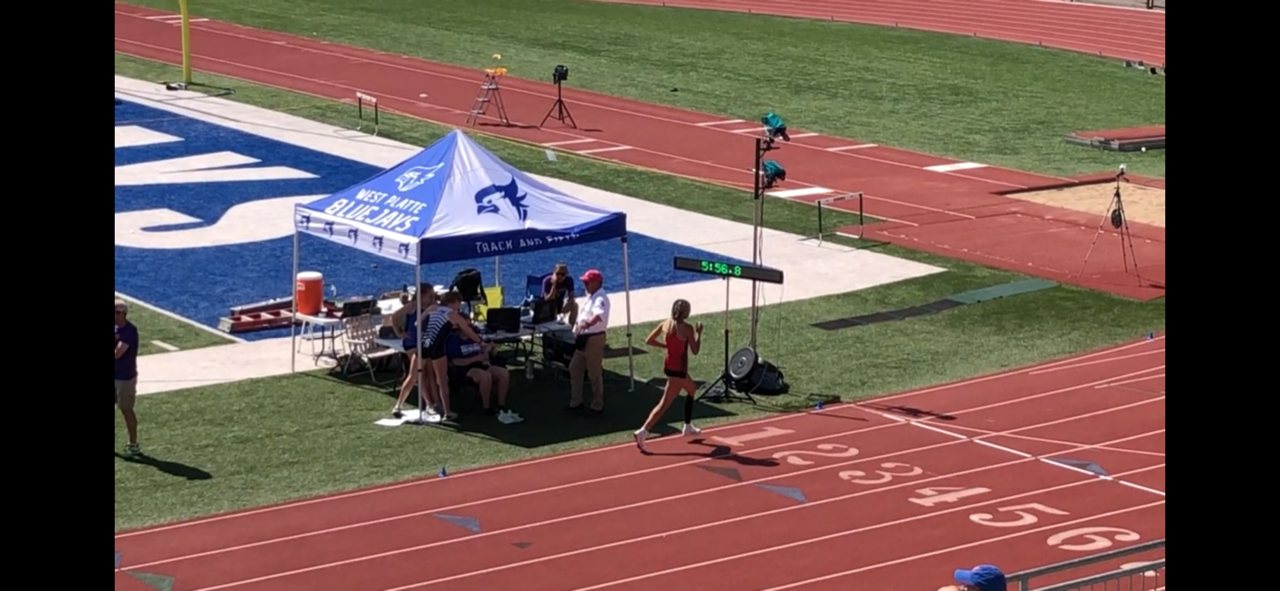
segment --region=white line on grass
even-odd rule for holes
[[[125,300],[133,304],[165,316],[182,322],[204,331],[234,342],[243,343],[247,342],[245,339],[227,334],[184,317],[178,315],[117,291],[115,291],[115,297]]]

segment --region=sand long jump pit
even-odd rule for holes
[[[1082,184],[1068,187],[1008,194],[1007,197],[1103,216],[1109,212],[1116,187],[1114,182]],[[1161,227],[1165,227],[1165,190],[1135,183],[1123,182],[1120,187],[1125,212],[1130,221]]]

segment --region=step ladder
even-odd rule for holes
[[[277,311],[255,312],[244,314],[238,314],[227,317],[220,318],[218,329],[229,334],[237,334],[256,331],[289,327],[293,322],[293,313],[288,310]]]
[[[489,106],[496,108],[496,117],[505,125],[510,125],[501,94],[499,80],[506,72],[506,68],[499,67],[485,69],[486,75],[471,109],[467,121],[467,125],[475,125],[480,117],[489,116]]]

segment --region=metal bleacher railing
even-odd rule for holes
[[[1132,555],[1165,549],[1165,540],[1161,539],[1141,544],[1012,574],[1007,576],[1010,589],[1018,591],[1097,591],[1101,590],[1148,591],[1164,591],[1165,559],[1161,558],[1135,566],[1111,571],[1049,586],[1033,586],[1034,579]]]

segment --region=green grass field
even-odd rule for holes
[[[1165,151],[1123,155],[1066,145],[1062,136],[1075,131],[1165,124],[1165,78],[1122,67],[1118,61],[1018,44],[909,30],[743,14],[596,3],[577,0],[488,0],[481,5],[457,1],[380,0],[375,6],[359,0],[191,0],[194,15],[478,68],[487,64],[492,53],[500,52],[514,76],[544,80],[557,63],[571,66],[570,86],[748,120],[773,109],[786,117],[790,126],[956,158],[1057,175],[1110,172],[1123,161],[1133,173],[1164,177]],[[176,12],[177,0],[129,0],[135,4]]]
[[[158,345],[156,341],[169,345],[179,350],[195,349],[233,343],[234,341],[194,326],[187,322],[170,317],[138,304],[135,300],[127,299],[130,304],[129,319],[138,327],[140,336],[139,355],[145,355],[170,352],[170,350]]]
[[[443,465],[459,469],[626,440],[653,402],[657,392],[649,386],[630,394],[617,376],[610,383],[609,413],[594,422],[560,412],[567,396],[565,382],[517,380],[512,403],[529,421],[513,428],[464,417],[460,432],[443,429],[380,429],[371,424],[391,407],[390,389],[350,384],[313,373],[143,397],[139,404],[143,445],[156,460],[116,463],[116,528],[122,529],[434,473]],[[799,408],[816,396],[836,396],[850,400],[984,374],[1119,342],[1164,329],[1165,300],[1141,303],[1067,286],[970,306],[929,317],[830,332],[808,327],[811,322],[920,304],[960,292],[1021,279],[1020,275],[886,245],[871,245],[884,253],[945,267],[949,272],[865,291],[766,307],[761,316],[759,350],[784,369],[795,393],[770,401],[770,408],[699,406],[703,424]],[[548,163],[542,150],[482,136],[481,143],[517,167],[689,210],[749,223],[752,208],[742,192],[571,156]],[[231,99],[339,125],[351,124],[350,106],[200,74],[200,82],[236,89]],[[767,226],[796,234],[812,231],[815,211],[810,206],[775,199],[768,204]],[[424,146],[447,132],[444,127],[390,115],[383,124],[384,136]],[[709,344],[691,367],[695,377],[714,378],[721,364],[720,313],[698,316],[708,326]],[[176,68],[116,55],[116,73],[142,79],[174,79]],[[642,381],[660,374],[659,355],[637,356],[637,374]],[[731,315],[732,349],[741,346],[747,333],[747,312]],[[625,373],[626,358],[606,363],[615,376]],[[609,336],[612,346],[624,346],[624,337],[615,329]],[[462,400],[461,411],[478,406],[476,400]],[[123,426],[117,419],[117,443],[123,443]],[[637,326],[637,339],[651,327]]]

